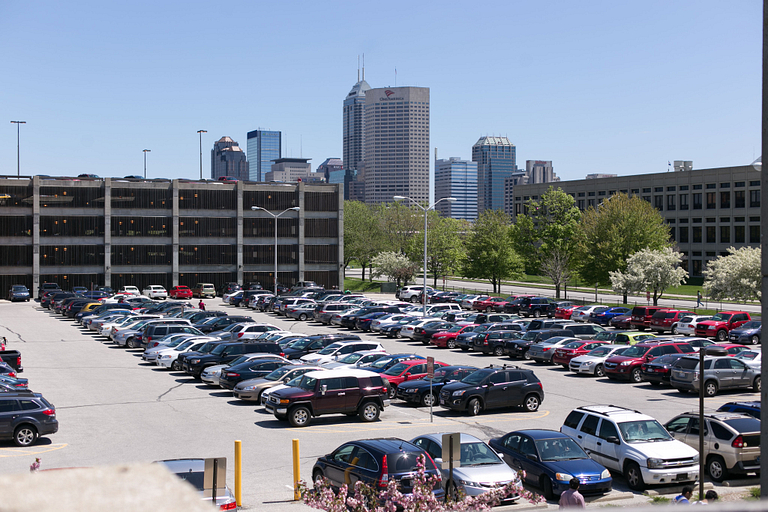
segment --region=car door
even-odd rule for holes
[[[342,377],[342,388],[339,394],[340,397],[344,397],[344,410],[347,411],[351,410],[356,407],[360,399],[360,388],[358,379],[355,377]]]
[[[344,484],[347,477],[347,469],[349,468],[353,453],[357,447],[351,443],[340,447],[327,458],[327,465],[324,470],[326,478],[330,481],[333,486],[338,487]]]
[[[13,435],[13,423],[17,402],[15,399],[0,398],[0,436],[5,437],[9,437]]]
[[[728,363],[730,364],[732,372],[732,387],[737,387],[741,388],[750,386],[752,382],[752,374],[746,364],[739,360],[734,358],[728,358]]]
[[[690,421],[690,417],[682,416],[672,421],[665,426],[666,429],[672,437],[680,441],[685,443]]]
[[[346,391],[344,388],[344,377],[334,377],[332,378],[324,378],[319,381],[319,386],[317,389],[317,394],[313,400],[313,405],[314,409],[317,414],[326,414],[344,410],[346,402]]]
[[[599,438],[597,436],[599,422],[600,418],[594,415],[586,414],[581,426],[576,434],[576,440],[589,455],[595,460],[601,463],[603,458],[601,453],[602,445],[598,445]]]
[[[534,440],[528,436],[521,434],[519,447],[520,459],[520,467],[532,481],[538,482],[540,476],[542,472],[542,468],[536,448]]]
[[[730,364],[729,358],[721,358],[716,360],[715,361],[713,371],[719,382],[719,386],[721,389],[732,388],[735,384],[735,373]]]
[[[485,407],[488,409],[502,407],[506,406],[506,395],[509,382],[508,371],[498,371],[489,376],[485,384],[486,393],[485,394]]]
[[[405,373],[409,375],[405,376],[403,382],[418,379],[426,376],[427,370],[427,363],[420,364],[414,365],[407,369]]]
[[[596,453],[599,454],[599,462],[607,467],[618,468],[620,463],[619,459],[621,438],[614,423],[604,418],[600,421],[596,443]]]
[[[696,417],[690,417],[689,428],[683,441],[688,445],[697,449],[699,445],[699,419]],[[708,438],[709,434],[709,430],[705,421],[704,440],[704,453],[708,453],[710,443]]]

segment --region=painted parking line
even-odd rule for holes
[[[458,423],[463,423],[467,420],[471,421],[473,417],[461,416],[454,418],[436,418],[431,424],[428,418],[411,420],[407,422],[385,423],[381,422],[376,424],[364,423],[337,425],[312,425],[300,428],[287,428],[288,431],[307,433],[320,433],[324,434],[331,433],[374,432],[388,430],[404,430],[429,426],[454,426]],[[521,415],[517,413],[502,414],[491,418],[487,417],[476,417],[477,421],[486,424],[512,421],[535,420],[541,419],[549,415],[550,411],[545,410],[534,414]],[[464,421],[456,421],[460,419]]]
[[[27,457],[59,450],[64,448],[69,445],[66,443],[58,443],[45,446],[20,447],[14,448],[0,448],[0,458],[20,457],[21,456]]]

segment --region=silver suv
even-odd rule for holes
[[[715,396],[720,389],[729,389],[750,388],[757,392],[761,391],[761,372],[759,367],[752,367],[737,358],[726,356],[713,357],[707,356],[704,362],[704,392],[706,396]],[[679,359],[671,369],[670,384],[675,388],[681,391],[699,391],[699,380],[698,376],[699,356],[687,356]]]
[[[719,482],[726,478],[728,474],[744,474],[750,472],[760,472],[760,420],[744,414],[725,412],[705,414],[705,427],[704,434],[706,466],[710,476],[714,481]],[[698,450],[699,442],[699,420],[698,413],[692,412],[679,415],[668,422],[665,427],[673,437]]]
[[[424,287],[422,286],[404,286],[398,290],[395,294],[396,298],[402,301],[410,301],[416,303],[420,302],[420,296]],[[430,292],[434,291],[431,287],[427,287],[427,291]]]

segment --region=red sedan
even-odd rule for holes
[[[458,335],[467,332],[472,332],[478,325],[471,324],[463,326],[458,325],[446,331],[442,331],[434,334],[430,340],[430,343],[440,348],[447,348],[452,349],[456,348],[456,339]]]
[[[749,347],[742,345],[738,344],[726,343],[716,343],[709,346],[713,346],[721,348],[726,350],[728,356],[733,356],[737,355],[741,352],[746,350],[750,350]]]
[[[395,397],[397,386],[403,382],[411,380],[421,379],[427,377],[427,361],[424,359],[413,359],[399,362],[388,369],[381,375],[389,382],[389,393],[391,399]],[[434,361],[434,368],[447,366],[447,364],[440,362]]]
[[[555,312],[554,317],[558,319],[563,319],[567,320],[570,319],[573,312],[579,305],[573,305],[561,308],[557,308]]]
[[[192,293],[191,289],[187,286],[181,285],[176,286],[172,287],[169,293],[169,297],[175,299],[192,299]]]
[[[569,342],[562,347],[556,349],[551,360],[555,364],[559,364],[568,370],[571,359],[587,354],[590,350],[609,343],[606,341],[582,340]]]
[[[503,307],[503,305],[506,301],[506,299],[502,297],[490,297],[481,301],[477,301],[473,304],[473,308],[479,311],[489,312],[496,311],[495,307],[499,306]]]

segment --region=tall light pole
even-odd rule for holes
[[[198,130],[197,133],[199,134],[200,142],[200,147],[199,145],[200,153],[200,180],[204,179],[203,178],[203,173],[202,152],[202,133],[207,133],[207,131],[205,130]]]
[[[273,217],[275,225],[274,261],[274,293],[276,298],[278,295],[278,227],[278,218],[282,215],[290,211],[299,211],[300,207],[291,207],[277,214],[274,214],[265,208],[257,206],[252,206],[251,210],[261,210]]]
[[[9,121],[13,124],[17,124],[17,177],[20,176],[20,124],[26,124],[26,121]]]
[[[699,351],[698,381],[699,391],[699,443],[698,447],[699,455],[699,501],[703,501],[704,497],[704,478],[705,464],[704,443],[705,421],[704,414],[705,380],[704,376],[705,368],[705,355],[716,356],[727,356],[728,352],[723,348],[712,345],[707,347],[701,347]]]
[[[147,176],[147,171],[146,173],[147,165],[147,153],[152,151],[148,149],[144,149],[143,151],[144,155],[144,177],[146,180]]]
[[[427,227],[428,211],[435,208],[437,204],[443,201],[447,201],[452,203],[457,201],[457,198],[450,197],[442,198],[426,208],[410,197],[402,196],[395,196],[392,198],[396,201],[407,200],[419,208],[424,211],[424,225],[423,276],[423,290],[422,294],[423,308],[423,317],[426,318],[427,284]]]

